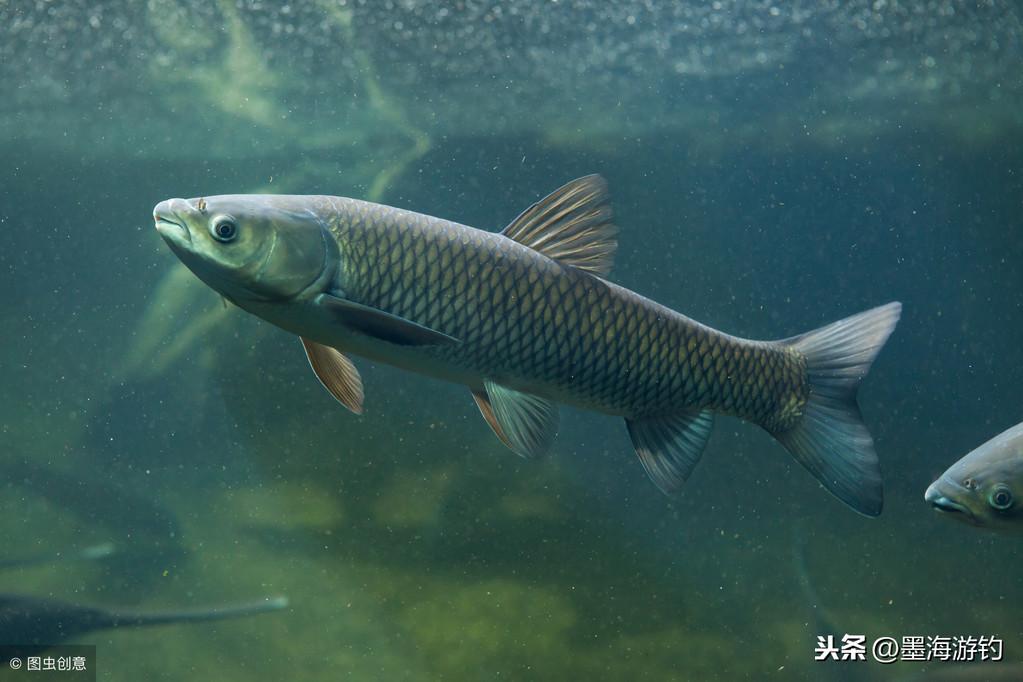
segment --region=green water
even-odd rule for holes
[[[4,571],[0,589],[91,604],[158,610],[288,596],[286,611],[225,622],[97,632],[75,640],[98,645],[99,679],[616,680],[898,680],[941,663],[840,668],[812,662],[819,608],[840,632],[882,635],[998,635],[1010,661],[1023,660],[1017,539],[951,523],[923,503],[924,488],[961,454],[1023,419],[1023,232],[1022,14],[1013,3],[593,3],[260,2],[22,3],[0,1],[0,371],[0,531],[4,559],[113,541],[119,552],[102,562],[68,562]],[[720,418],[702,461],[679,499],[667,499],[644,477],[620,420],[567,409],[550,459],[521,461],[495,439],[465,390],[357,359],[366,385],[366,415],[346,413],[317,383],[295,338],[222,302],[182,268],[152,227],[152,206],[164,198],[238,192],[322,193],[367,198],[495,231],[562,182],[592,171],[608,178],[621,235],[612,280],[724,331],[754,338],[785,338],[892,299],[904,302],[903,318],[859,395],[883,466],[887,500],[880,519],[861,518],[828,494],[765,433],[737,420]],[[800,542],[819,604],[802,591],[793,553]]]

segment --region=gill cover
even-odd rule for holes
[[[255,294],[270,299],[293,298],[319,279],[327,264],[330,240],[318,220],[307,216],[286,214],[278,212],[264,219],[264,225],[254,225],[248,231],[243,227],[242,232],[251,231],[260,238],[259,256],[243,268],[248,283],[247,288]]]

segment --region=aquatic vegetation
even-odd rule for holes
[[[412,144],[408,150],[399,154],[384,168],[378,172],[369,186],[365,196],[368,201],[380,201],[399,175],[431,149],[431,142],[427,132],[412,122],[403,109],[403,105],[381,87],[377,71],[368,53],[359,45],[353,22],[353,11],[328,0],[320,0],[319,4],[340,28],[345,39],[345,45],[350,52],[360,73],[363,88],[370,106],[389,126],[392,132],[409,138]]]
[[[225,0],[215,3],[213,12],[197,10],[177,0],[153,0],[147,4],[147,20],[159,44],[171,50],[177,63],[169,64],[164,58],[149,62],[149,78],[165,90],[170,105],[176,107],[195,107],[198,100],[200,112],[207,109],[219,110],[230,117],[247,121],[271,130],[286,130],[290,127],[282,100],[281,75],[269,69],[235,3]]]

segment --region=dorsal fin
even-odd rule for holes
[[[609,275],[617,245],[617,229],[613,222],[606,181],[600,175],[590,175],[571,181],[528,208],[506,227],[501,234],[554,260],[603,276]]]

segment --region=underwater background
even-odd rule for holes
[[[1023,9],[1015,2],[918,1],[790,2],[380,1],[58,2],[0,0],[0,539],[4,559],[112,542],[118,551],[98,562],[61,562],[0,572],[0,590],[139,610],[201,606],[286,594],[288,609],[246,620],[97,632],[75,640],[98,645],[99,679],[708,680],[900,680],[950,663],[835,666],[812,661],[821,613],[842,632],[882,635],[995,635],[1004,639],[1006,660],[1023,660],[1022,587],[1016,539],[949,522],[923,503],[924,488],[957,458],[1023,418]],[[788,337],[893,299],[904,302],[903,318],[859,394],[882,463],[887,499],[880,519],[861,518],[830,495],[765,433],[736,419],[719,419],[702,461],[679,499],[667,499],[646,479],[620,420],[566,408],[551,458],[520,461],[493,436],[465,390],[361,360],[367,412],[359,418],[343,410],[314,378],[296,338],[229,306],[184,269],[152,228],[152,206],[165,198],[248,192],[322,193],[369,199],[495,231],[567,179],[595,172],[607,177],[621,233],[612,280],[723,331],[755,339]]]

